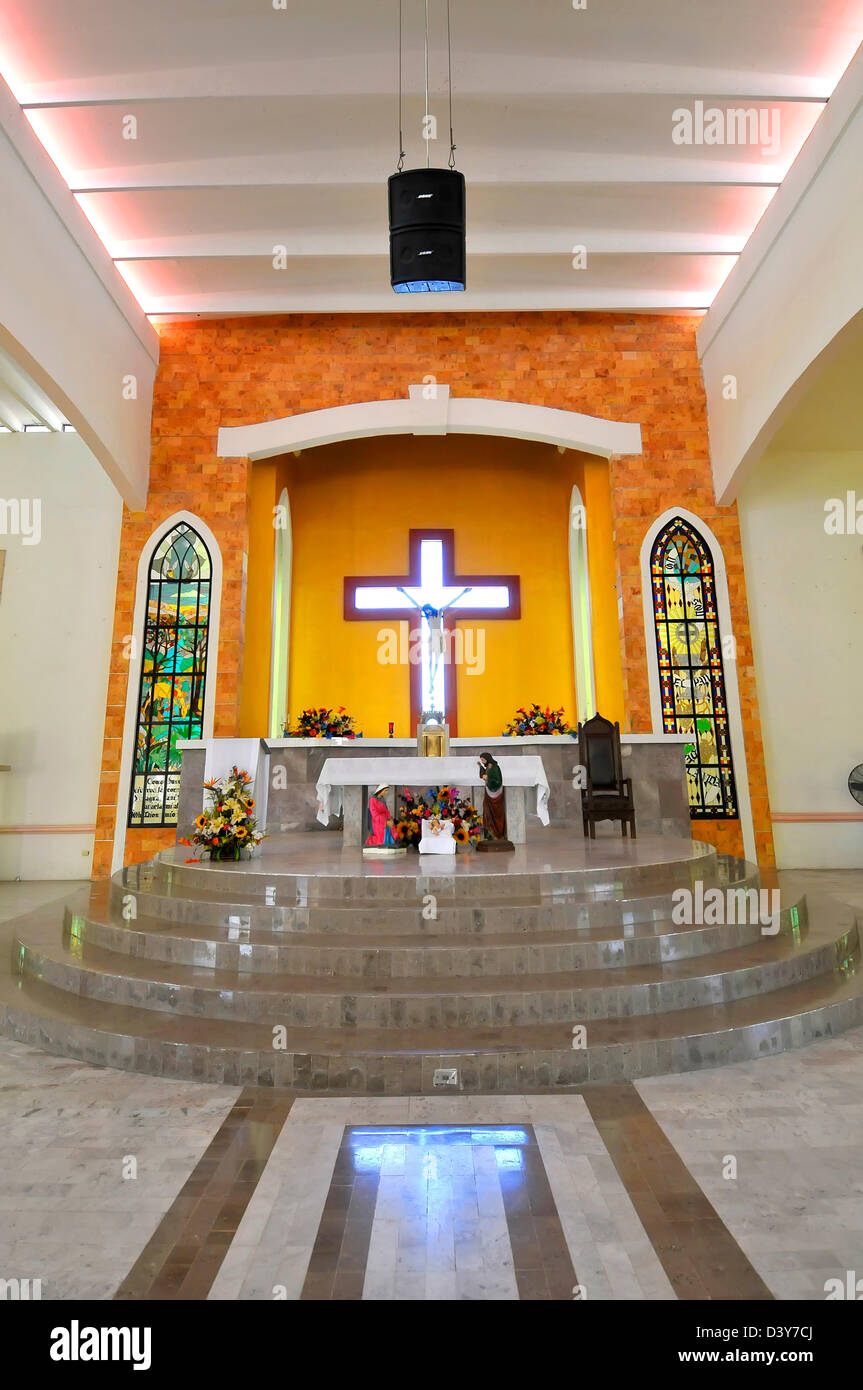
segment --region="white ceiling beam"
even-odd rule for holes
[[[863,221],[863,48],[849,68],[783,186],[770,205],[696,335],[707,399],[713,474],[717,502],[730,505],[795,404],[845,343],[859,341],[863,320],[863,282],[859,230]]]
[[[509,184],[523,186],[533,175],[537,182],[568,187],[581,184],[668,185],[722,187],[777,187],[785,174],[784,166],[761,166],[740,161],[692,158],[683,162],[674,158],[655,159],[626,156],[559,156],[556,161],[548,155],[534,163],[526,152],[510,165],[493,170],[481,167],[475,155],[460,165],[469,185],[475,182],[505,187]],[[148,166],[132,171],[127,167],[119,169],[76,170],[69,182],[75,194],[105,194],[119,192],[284,187],[287,194],[337,183],[343,188],[364,187],[376,178],[384,192],[390,166],[385,162],[369,160],[367,169],[346,164],[342,175],[330,162],[326,168],[271,169],[247,160],[221,160],[217,179],[211,165]]]
[[[151,242],[113,243],[108,247],[117,264],[165,260],[198,260],[215,258],[229,260],[272,258],[274,245],[285,246],[288,259],[324,256],[379,256],[386,245],[386,226],[334,230],[323,226],[298,233],[274,227],[269,235],[202,233],[180,238],[161,238]],[[747,238],[657,230],[653,232],[598,232],[569,227],[552,230],[482,228],[473,224],[467,235],[467,254],[488,256],[525,254],[571,259],[573,244],[585,244],[589,255],[738,255]]]
[[[601,239],[609,250],[631,248],[631,238],[673,235],[686,250],[691,238],[705,250],[733,250],[747,237],[776,190],[768,188],[648,184],[549,184],[527,182],[502,188],[472,181],[469,192],[469,235],[486,239],[519,235],[525,249],[554,249],[572,244],[574,228],[582,238]],[[338,240],[340,227],[350,227],[361,241],[368,233],[378,237],[386,226],[386,192],[379,180],[365,185],[320,185],[304,189],[301,197],[287,197],[280,187],[138,191],[79,194],[80,202],[114,256],[146,254],[147,249],[184,254],[199,244],[253,253],[290,239],[295,246],[305,237],[315,246],[323,239]]]
[[[708,105],[728,103],[792,103],[825,105],[828,98],[823,94],[788,93],[781,90],[744,92],[719,88],[627,89],[608,83],[613,74],[607,72],[605,85],[590,90],[590,95],[622,101],[638,96],[649,100],[659,98],[674,102],[691,102],[696,96]],[[128,94],[74,98],[57,97],[49,100],[25,100],[20,103],[25,111],[47,111],[93,109],[112,107],[127,109],[132,106],[170,102],[195,102],[214,99],[212,90],[192,91],[185,89],[170,94],[153,92],[132,96]],[[321,90],[315,87],[307,92],[296,90],[251,90],[220,94],[218,100],[233,100],[320,99]],[[458,94],[460,103],[492,97],[501,101],[511,101],[520,97],[536,100],[536,89],[530,88],[517,92],[499,87],[490,91],[481,91],[472,86]],[[372,90],[366,89],[354,95],[392,102],[392,90],[384,88]],[[566,98],[585,95],[585,88],[576,91],[553,92],[543,89],[544,96]],[[436,106],[446,99],[445,93],[436,92],[432,98]],[[341,89],[332,95],[342,100],[347,93]],[[406,96],[408,100],[417,100],[418,93],[413,91]]]
[[[0,225],[0,262],[8,268],[0,283],[0,346],[77,429],[131,508],[140,510],[146,499],[150,446],[150,406],[159,340],[18,107],[7,87],[0,81],[0,182],[6,199]],[[133,376],[138,386],[134,401],[123,399],[124,374]]]
[[[618,290],[570,291],[565,290],[531,291],[472,291],[451,295],[416,295],[406,304],[407,296],[394,294],[387,283],[380,291],[352,294],[348,299],[343,289],[325,290],[304,289],[293,294],[239,294],[223,291],[182,295],[158,295],[147,301],[147,314],[153,318],[177,317],[184,318],[302,313],[389,312],[397,313],[486,312],[512,311],[537,312],[563,310],[639,312],[680,311],[707,311],[713,294],[693,291]]]
[[[615,94],[677,97],[682,93],[763,101],[828,100],[833,84],[832,79],[803,73],[760,73],[753,70],[643,62],[584,62],[569,56],[537,58],[528,53],[517,56],[473,52],[468,63],[454,54],[453,88],[457,94],[508,97],[535,96],[537,92],[566,96]],[[307,59],[218,65],[201,63],[195,66],[17,84],[16,93],[23,105],[36,107],[192,99],[285,96],[391,96],[395,88],[395,67],[392,52],[367,54],[361,63],[352,55],[328,59],[318,52]],[[411,59],[406,55],[406,69],[412,64],[405,90],[418,92],[420,54]]]
[[[0,382],[3,390],[31,414],[36,422],[46,424],[53,430],[60,430],[64,421],[63,413],[55,407],[49,398],[27,374],[23,372],[8,354],[0,350]]]
[[[20,403],[12,400],[5,389],[2,382],[0,382],[0,423],[15,433],[23,430],[24,424],[30,422],[29,413],[22,412]]]
[[[47,413],[41,413],[29,403],[21,398],[8,384],[8,382],[3,382],[1,389],[7,402],[11,404],[22,423],[21,428],[26,424],[39,424],[44,425],[54,433],[61,428],[61,424],[55,424]],[[50,416],[56,418],[56,412],[51,411]]]

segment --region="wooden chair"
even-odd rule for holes
[[[622,768],[619,723],[607,720],[598,713],[583,724],[578,724],[579,759],[585,770],[586,786],[581,789],[584,836],[595,839],[595,822],[606,820],[620,820],[622,836],[626,836],[628,825],[630,837],[636,838],[635,814],[630,779],[623,777]]]

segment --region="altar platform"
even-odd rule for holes
[[[361,846],[346,844],[341,835],[300,832],[269,835],[249,860],[188,865],[189,847],[177,846],[159,856],[160,865],[174,865],[185,882],[190,874],[207,876],[197,879],[202,886],[243,882],[243,887],[258,893],[271,882],[301,892],[314,891],[314,880],[322,880],[320,891],[328,895],[334,879],[343,894],[355,878],[366,881],[356,891],[374,893],[374,883],[399,879],[421,884],[431,877],[455,878],[459,884],[475,883],[480,893],[485,886],[490,891],[504,878],[513,886],[546,893],[563,883],[587,887],[590,883],[606,882],[610,888],[615,873],[625,870],[630,887],[673,866],[706,864],[715,856],[712,847],[685,837],[646,836],[632,840],[609,828],[595,840],[574,837],[570,828],[552,827],[530,829],[528,842],[516,845],[511,853],[490,856],[478,855],[470,847],[433,863],[415,852],[389,860],[363,859]]]
[[[608,828],[593,843],[553,828],[533,830],[513,854],[425,861],[413,852],[393,862],[367,861],[338,834],[274,834],[249,863],[185,863],[189,851],[178,847],[74,894],[64,903],[12,921],[0,929],[0,1030],[12,1038],[83,1061],[164,1076],[337,1093],[416,1094],[435,1092],[454,1074],[454,1091],[523,1093],[707,1067],[773,1054],[863,1022],[858,927],[854,911],[828,898],[808,898],[791,875],[768,880],[781,894],[774,932],[765,935],[756,915],[684,922],[673,916],[676,891],[740,890],[756,899],[764,884],[756,868],[684,837],[645,836],[632,843]]]

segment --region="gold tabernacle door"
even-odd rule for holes
[[[417,752],[419,756],[428,757],[443,757],[449,755],[449,724],[427,720],[417,725]]]

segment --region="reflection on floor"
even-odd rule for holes
[[[302,1294],[303,1299],[359,1298],[374,1299],[570,1299],[577,1281],[532,1125],[500,1125],[496,1127],[407,1125],[402,1127],[348,1126],[344,1131]]]

